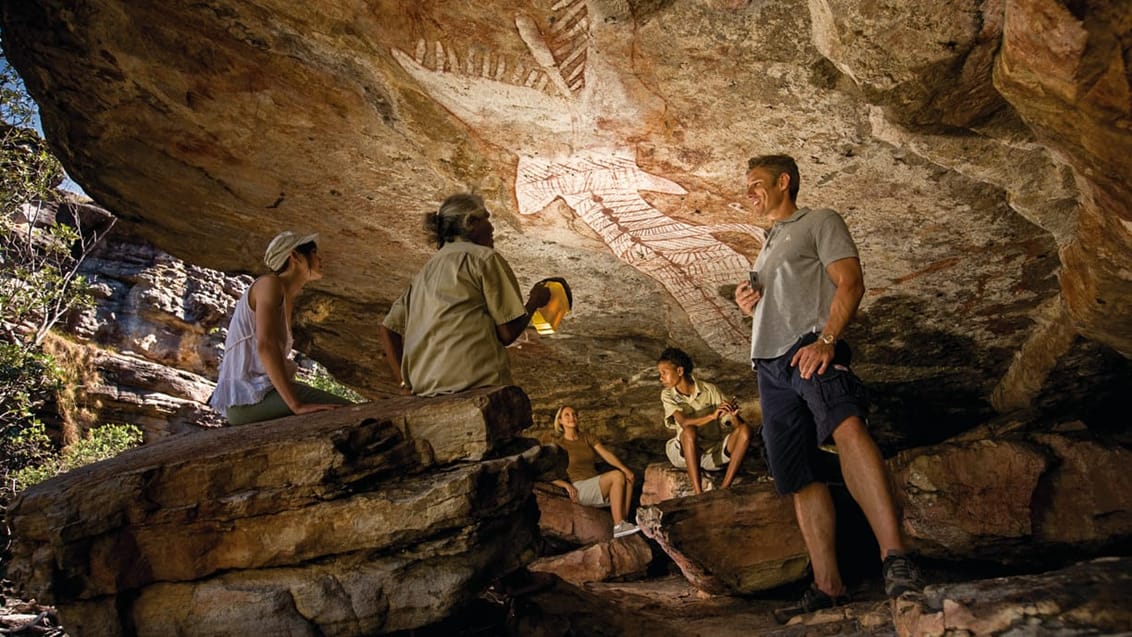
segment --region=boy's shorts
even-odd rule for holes
[[[789,364],[798,349],[816,340],[817,334],[807,334],[781,356],[773,359],[757,359],[756,364],[763,419],[762,433],[769,467],[779,493],[793,493],[818,480],[816,471],[819,446],[830,442],[834,429],[848,418],[856,416],[866,421],[868,413],[867,391],[860,379],[849,369],[851,351],[845,341],[837,341],[834,358],[823,375],[813,375],[809,380],[802,379],[797,368]]]
[[[729,463],[731,459],[726,450],[728,442],[732,434],[730,432],[723,440],[712,445],[705,449],[701,450],[700,467],[709,471],[719,470]],[[687,464],[683,454],[682,445],[678,436],[667,441],[666,446],[666,454],[671,463],[678,468],[686,468]]]

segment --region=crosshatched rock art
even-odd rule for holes
[[[692,225],[668,216],[640,196],[642,191],[685,195],[686,189],[669,179],[641,170],[623,127],[607,124],[611,117],[623,123],[643,122],[650,107],[626,89],[618,72],[593,46],[588,4],[582,0],[564,0],[551,7],[557,17],[544,34],[529,16],[516,16],[515,26],[539,68],[528,68],[492,54],[462,54],[452,45],[419,41],[413,56],[396,49],[391,52],[400,65],[425,88],[429,95],[466,124],[519,157],[514,187],[520,214],[535,214],[561,198],[606,244],[620,260],[657,280],[679,303],[702,338],[720,354],[739,361],[747,358],[749,333],[731,299],[720,295],[719,286],[739,281],[750,267],[750,260],[713,236],[716,232],[747,233],[761,243],[766,236],[762,228],[746,224]],[[522,122],[522,129],[539,131],[536,135],[507,133],[511,122]]]

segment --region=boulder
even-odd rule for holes
[[[215,386],[211,380],[188,371],[150,361],[134,353],[122,353],[100,348],[90,348],[87,352],[87,369],[93,370],[92,380],[81,387],[83,404],[96,413],[93,423],[127,423],[141,427],[148,442],[172,435],[197,431],[202,427],[215,427],[223,424],[223,418],[206,404]],[[83,347],[77,344],[73,348]]]
[[[556,540],[576,545],[586,545],[612,539],[612,518],[609,509],[585,506],[572,502],[562,489],[552,484],[539,482],[535,486],[534,491],[540,515],[539,520],[540,531],[543,536]]]
[[[289,635],[372,635],[409,630],[441,620],[455,609],[467,604],[494,579],[532,559],[535,539],[533,506],[506,513],[496,509],[472,526],[461,529],[406,530],[405,544],[322,557],[311,562],[271,568],[231,570],[197,581],[162,582],[134,591],[59,604],[61,618],[68,631],[76,635],[193,635],[217,637],[236,634]],[[341,519],[338,526],[350,525],[358,520]],[[416,532],[433,539],[409,538]],[[124,607],[118,600],[123,597],[132,598]]]
[[[638,509],[637,522],[644,534],[658,543],[694,586],[707,593],[750,593],[773,588],[800,579],[806,571],[809,561],[801,534],[797,527],[791,499],[777,494],[772,483],[751,483],[706,493],[700,496],[672,499]]]
[[[903,530],[919,553],[932,556],[1000,556],[1002,544],[1027,540],[1032,536],[1031,502],[1040,477],[1048,468],[1050,460],[1038,447],[1021,441],[1001,440],[949,443],[904,452],[891,461],[897,505],[903,510]]]
[[[575,585],[643,575],[654,557],[648,542],[639,533],[624,537],[599,542],[563,554],[541,558],[530,564],[529,570],[552,573]]]
[[[316,627],[323,634],[369,634],[408,629],[434,622],[473,597],[494,578],[533,559],[537,512],[529,492],[542,450],[530,441],[521,453],[495,457],[530,420],[529,401],[517,387],[483,389],[435,399],[406,398],[173,437],[79,469],[26,490],[8,512],[14,538],[10,576],[37,598],[57,603],[65,625],[76,634],[307,634]]]
[[[903,452],[890,461],[905,534],[919,554],[942,558],[981,558],[1005,563],[1039,561],[1052,549],[1087,557],[1132,536],[1132,480],[1122,468],[1132,462],[1132,451],[1093,439],[1086,430],[1061,433],[1008,432],[994,440],[983,438],[992,432],[985,428],[948,443]]]
[[[1132,537],[1132,474],[1127,470],[1132,464],[1132,450],[1100,441],[1071,435],[1041,434],[1033,436],[1034,442],[1044,445],[1059,461],[1044,477],[1034,498],[1041,506],[1034,507],[1034,540],[1044,544],[1056,544],[1080,548],[1107,545],[1122,538]]]
[[[672,466],[668,461],[647,464],[640,499],[641,506],[654,504],[670,499],[694,495],[694,490],[686,470]],[[748,457],[744,464],[755,463],[761,466],[758,473],[748,473],[741,467],[732,485],[736,486],[749,482],[766,482],[770,480],[765,468],[765,463],[759,458]],[[725,471],[701,471],[702,488],[706,491],[714,490],[723,479]],[[753,444],[752,449],[757,449]]]
[[[642,506],[652,505],[666,500],[694,495],[694,490],[686,470],[675,467],[666,461],[649,464],[645,469],[640,502]],[[714,488],[715,478],[713,472],[701,471],[702,488],[710,490]]]

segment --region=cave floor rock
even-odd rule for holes
[[[795,591],[784,588],[759,597],[713,596],[703,594],[677,574],[630,582],[592,583],[579,587],[553,577],[544,585],[509,596],[489,593],[467,610],[435,625],[394,635],[420,637],[448,637],[521,635],[525,637],[596,637],[615,636],[686,637],[705,635],[716,637],[792,637],[838,635],[857,637],[940,634],[1017,635],[1132,635],[1132,612],[1125,603],[1132,591],[1132,557],[1101,558],[1047,573],[971,579],[971,574],[932,569],[925,573],[930,585],[917,612],[911,612],[909,600],[897,602],[899,617],[894,621],[892,605],[883,596],[879,580],[865,579],[852,587],[853,602],[845,606],[804,615],[783,626],[774,622],[772,611],[793,601]],[[10,634],[64,635],[64,628],[53,624],[55,609],[4,594],[0,622]]]
[[[878,584],[863,585],[859,593],[854,589],[854,602],[844,607],[811,614],[784,626],[774,620],[772,610],[796,602],[795,590],[780,589],[776,595],[757,598],[703,594],[678,573],[648,580],[614,583],[592,583],[577,587],[561,580],[544,589],[502,600],[501,604],[485,603],[445,622],[413,632],[413,637],[492,635],[521,635],[525,637],[559,637],[563,635],[594,637],[647,635],[651,637],[687,637],[710,635],[714,637],[749,636],[799,637],[805,635],[855,635],[876,637],[896,635],[889,606]]]
[[[521,635],[525,637],[603,637],[610,636],[687,637],[706,635],[714,637],[794,637],[828,635],[875,637],[902,635],[1066,635],[1132,635],[1132,612],[1126,601],[1132,598],[1132,556],[1098,558],[1047,572],[993,576],[971,564],[961,570],[951,566],[929,564],[924,573],[928,586],[923,597],[907,596],[893,603],[885,598],[879,578],[865,578],[850,587],[853,603],[800,616],[783,625],[776,624],[772,611],[795,602],[799,587],[785,587],[756,596],[714,596],[703,594],[677,573],[638,581],[611,583],[592,583],[577,587],[556,578],[553,584],[519,594],[481,600],[480,606],[444,622],[412,633],[414,637],[489,635]]]
[[[782,591],[778,595],[752,598],[722,595],[710,596],[701,593],[681,576],[671,576],[661,579],[637,582],[594,584],[588,586],[585,591],[614,603],[626,618],[647,617],[663,625],[666,635],[681,636],[712,635],[718,637],[734,636],[853,635],[884,636],[895,635],[889,606],[879,586],[870,586],[854,591],[854,603],[844,607],[813,613],[784,626],[777,623],[772,616],[772,610],[795,603],[794,590]],[[652,632],[644,628],[641,633]]]

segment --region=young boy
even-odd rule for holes
[[[727,464],[727,470],[720,487],[725,489],[731,485],[747,450],[752,430],[743,419],[734,400],[726,402],[715,384],[696,380],[692,375],[693,363],[689,355],[677,348],[668,348],[661,353],[657,363],[658,374],[663,388],[661,394],[665,426],[678,433],[666,443],[666,453],[671,463],[677,468],[686,468],[696,494],[703,493],[699,469],[718,470]],[[731,433],[724,433],[724,428],[731,428]]]

